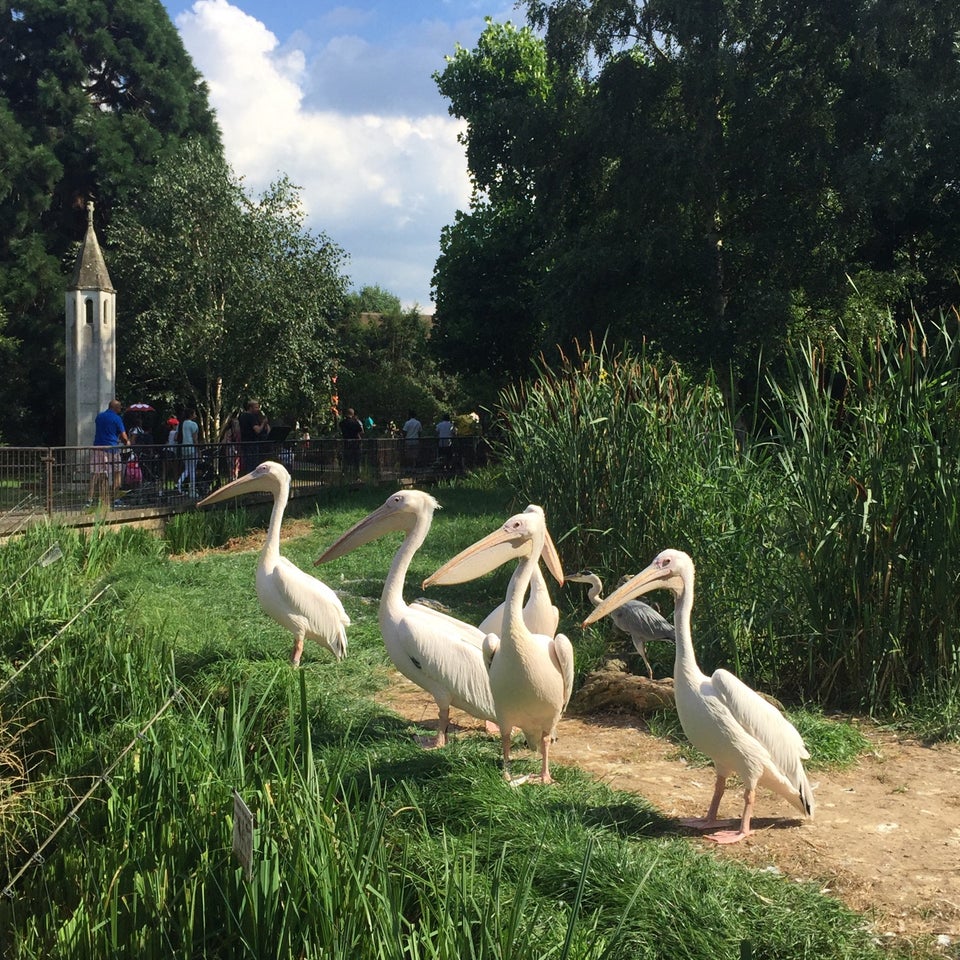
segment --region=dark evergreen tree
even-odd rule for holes
[[[0,3],[0,152],[0,301],[9,315],[7,333],[21,341],[20,355],[14,364],[4,362],[0,399],[5,411],[6,440],[62,442],[64,397],[63,344],[63,292],[72,267],[73,253],[85,230],[87,199],[96,201],[95,224],[102,241],[108,240],[112,214],[118,205],[130,205],[152,177],[156,163],[174,153],[185,138],[198,138],[220,152],[220,137],[204,86],[160,0],[20,0]],[[124,302],[121,291],[118,322],[123,323]]]

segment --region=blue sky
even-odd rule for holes
[[[350,256],[345,268],[354,289],[376,284],[398,296],[406,308],[416,303],[431,313],[430,283],[439,248],[440,230],[468,205],[469,186],[463,149],[456,139],[462,124],[451,116],[431,77],[458,43],[472,50],[483,29],[485,16],[522,23],[510,0],[383,0],[342,4],[301,0],[164,0],[166,8],[196,66],[209,84],[211,104],[221,127],[228,162],[255,196],[282,173],[300,187],[310,229],[324,232]]]

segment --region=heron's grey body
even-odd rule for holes
[[[646,653],[646,643],[651,640],[664,640],[675,643],[675,627],[649,604],[638,600],[631,600],[616,608],[610,615],[615,625],[630,636],[635,648],[645,663],[649,678],[653,679],[653,671]],[[591,586],[587,596],[595,607],[602,601],[603,584],[599,577],[590,571],[583,571],[566,577],[567,581],[583,582]],[[620,583],[624,582],[630,577],[624,577]]]

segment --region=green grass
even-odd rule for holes
[[[0,695],[4,732],[30,770],[31,790],[4,772],[4,796],[19,795],[5,822],[2,868],[7,879],[26,867],[10,896],[0,899],[3,958],[202,957],[447,958],[621,960],[640,958],[779,958],[881,958],[861,919],[811,885],[752,870],[703,852],[636,794],[613,791],[573,768],[556,767],[556,789],[509,789],[500,778],[497,743],[483,735],[458,737],[443,751],[425,752],[415,745],[409,724],[375,705],[370,695],[384,680],[387,661],[375,618],[383,573],[399,538],[374,543],[320,569],[311,562],[343,530],[385,499],[386,492],[344,492],[317,505],[309,535],[284,542],[284,553],[340,590],[354,623],[345,661],[308,646],[300,672],[288,668],[289,636],[264,617],[252,592],[257,550],[170,554],[148,536],[67,538],[62,568],[33,569],[0,610],[20,627],[0,642],[0,664],[15,666],[103,582],[111,593]],[[444,508],[411,572],[408,600],[420,594],[417,581],[523,504],[494,484],[480,490],[458,485],[436,491]],[[254,878],[245,883],[231,853],[232,790],[239,792],[256,815]],[[502,596],[505,576],[435,593],[459,615],[486,613]],[[46,547],[39,532],[0,551],[0,570],[22,566]],[[36,864],[29,856],[89,788],[95,791]],[[181,695],[144,736],[137,735],[175,689]],[[129,745],[132,749],[104,783],[96,778]],[[846,726],[812,714],[815,730]]]

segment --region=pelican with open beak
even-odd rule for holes
[[[547,529],[543,509],[532,504],[525,512],[513,516],[500,528],[455,556],[424,581],[423,587],[458,583],[475,579],[512,560],[519,561],[507,587],[502,635],[487,634],[483,642],[484,658],[489,670],[489,681],[502,743],[505,779],[511,783],[510,774],[510,735],[513,727],[520,727],[532,749],[539,746],[542,762],[539,780],[545,784],[553,783],[549,767],[549,747],[556,734],[557,723],[571,696],[574,676],[573,646],[565,635],[550,636],[532,633],[523,621],[523,600],[535,568],[542,557],[549,572],[562,584],[563,572],[557,552]]]

